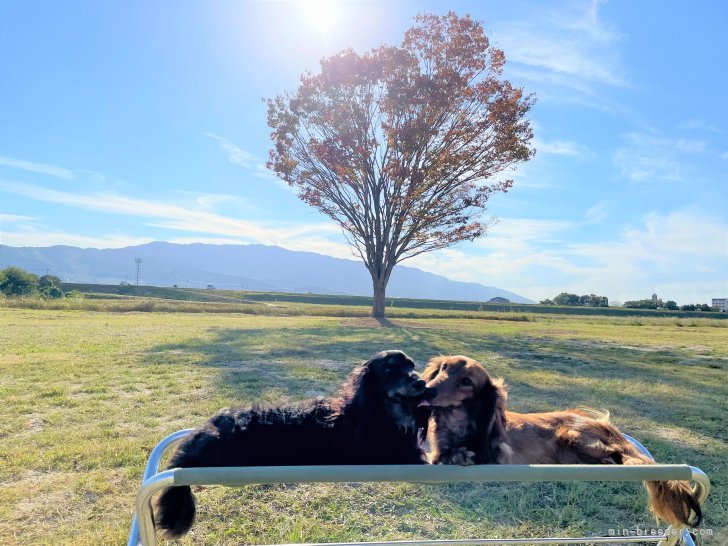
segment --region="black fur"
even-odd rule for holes
[[[317,399],[299,405],[266,409],[252,408],[221,411],[186,438],[174,454],[168,468],[187,467],[371,464],[418,464],[424,462],[418,447],[414,414],[418,403],[432,394],[414,371],[414,362],[401,351],[385,351],[379,353],[351,374],[336,396],[328,399]],[[189,487],[174,487],[164,490],[156,504],[156,525],[169,538],[181,536],[191,528],[195,513],[194,498]]]

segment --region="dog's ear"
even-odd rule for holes
[[[439,372],[440,368],[442,364],[447,358],[443,356],[438,356],[440,357],[435,357],[430,360],[427,365],[421,376],[424,381],[428,382],[435,378]]]
[[[370,366],[374,358],[360,366],[352,370],[338,390],[337,395],[332,399],[333,403],[333,417],[341,417],[345,414],[352,414],[358,412],[364,411],[366,404],[366,400],[370,397],[372,371]]]
[[[511,449],[507,442],[506,423],[506,413],[507,393],[502,380],[489,378],[474,398],[465,403],[469,406],[468,413],[473,422],[478,440],[477,462],[489,464],[502,463],[509,463]]]

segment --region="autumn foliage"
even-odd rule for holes
[[[349,49],[322,60],[320,74],[305,73],[295,94],[285,93],[267,101],[268,119],[274,145],[267,165],[298,191],[300,198],[338,223],[373,277],[374,316],[383,316],[385,288],[395,265],[406,258],[483,236],[489,224],[481,218],[490,195],[510,189],[512,181],[497,175],[530,158],[535,151],[528,147],[533,134],[526,116],[534,100],[503,78],[504,52],[491,46],[479,22],[451,13],[444,16],[419,15],[399,46],[383,46],[361,55]]]

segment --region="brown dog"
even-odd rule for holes
[[[437,389],[437,395],[430,401],[431,411],[423,434],[429,461],[434,464],[486,464],[490,463],[513,464],[654,464],[653,460],[639,452],[605,416],[598,416],[597,412],[574,409],[545,413],[520,414],[506,410],[507,395],[502,380],[492,379],[479,362],[464,356],[434,357],[428,364],[422,376],[428,387]],[[655,515],[667,523],[679,526],[698,524],[702,516],[700,505],[688,482],[680,481],[644,482],[650,498],[650,508]]]

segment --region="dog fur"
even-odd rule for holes
[[[653,460],[639,452],[608,419],[608,415],[585,409],[572,409],[554,412],[525,414],[506,411],[507,394],[502,381],[491,377],[479,362],[465,356],[433,357],[422,374],[428,386],[437,390],[437,395],[429,402],[431,410],[427,425],[420,433],[426,447],[428,459],[432,464],[622,464],[626,465],[655,464]],[[689,483],[684,481],[664,481],[660,482],[645,482],[650,501],[650,508],[656,517],[676,526],[697,525],[702,517],[700,505]]]
[[[382,351],[352,372],[336,396],[326,399],[317,399],[293,406],[269,408],[245,408],[221,411],[188,436],[177,449],[168,468],[186,467],[374,464],[417,464],[425,462],[418,446],[414,411],[423,399],[434,394],[414,370],[414,361],[401,351]],[[179,537],[189,530],[194,520],[195,504],[190,487],[172,487],[163,491],[156,503],[156,526],[169,538]]]

